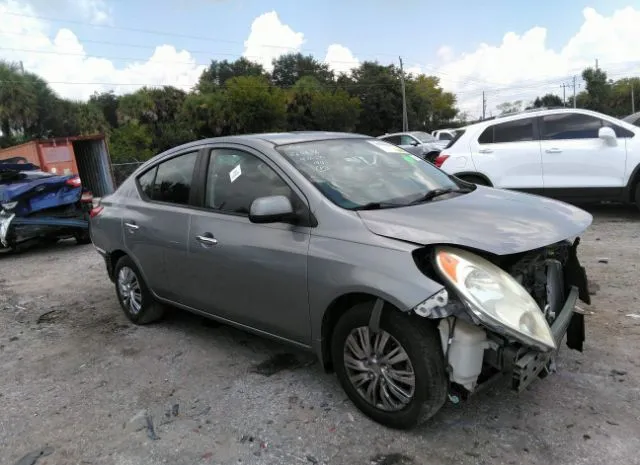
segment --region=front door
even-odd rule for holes
[[[300,193],[296,193],[262,154],[231,148],[215,148],[211,150],[207,174],[203,210],[192,212],[189,236],[189,284],[187,305],[246,326],[306,345],[311,344],[307,282],[307,257],[310,235],[310,228],[284,223],[258,224],[250,222],[248,215],[251,204],[258,197],[274,195],[287,195],[296,209],[307,208]]]
[[[541,116],[541,139],[545,192],[551,196],[570,197],[581,197],[602,194],[606,197],[610,195],[619,195],[624,185],[626,158],[626,146],[625,135],[632,134],[625,129],[595,116],[580,113],[565,112]],[[598,130],[605,125],[612,127],[618,137],[612,144],[598,137]]]
[[[141,268],[148,285],[161,297],[176,301],[180,292],[180,284],[185,268],[190,212],[191,187],[198,154],[198,151],[190,151],[160,163],[138,177],[137,183],[141,193],[140,198],[132,199],[128,205],[123,218],[123,233],[127,249]]]

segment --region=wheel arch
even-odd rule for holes
[[[465,177],[476,177],[482,179],[486,182],[489,187],[493,187],[493,184],[489,178],[485,175],[479,172],[473,171],[462,171],[464,172],[459,172],[454,174],[454,176],[464,180]]]
[[[631,203],[635,202],[635,193],[638,188],[640,188],[640,165],[637,165],[633,171],[629,179],[629,181],[625,190],[624,200]]]
[[[401,311],[398,307],[388,300],[381,296],[371,292],[349,292],[334,299],[324,312],[322,320],[320,345],[319,350],[319,357],[323,367],[326,372],[332,372],[333,368],[332,364],[331,343],[332,334],[339,319],[346,311],[359,304],[370,302],[372,307],[379,298],[383,303],[382,311]]]

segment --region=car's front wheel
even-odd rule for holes
[[[331,350],[334,366],[341,385],[354,404],[366,415],[385,426],[401,429],[411,428],[431,418],[445,403],[447,392],[447,380],[439,335],[434,325],[396,310],[383,311],[377,333],[368,327],[373,304],[365,303],[354,306],[340,318],[333,333]]]
[[[123,310],[128,319],[134,323],[139,325],[148,324],[158,320],[164,315],[164,307],[158,302],[153,297],[134,262],[127,256],[123,256],[116,264],[114,271],[116,288],[118,299]]]

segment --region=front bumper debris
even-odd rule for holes
[[[524,391],[553,360],[558,350],[545,353],[530,349],[524,349],[513,354],[512,381],[512,388],[518,392]],[[564,304],[561,311],[551,326],[551,330],[557,347],[559,348],[565,335],[573,319],[577,316],[582,316],[575,313],[574,311],[579,295],[579,291],[576,286],[572,286],[567,299]]]
[[[8,243],[7,239],[9,230],[11,223],[15,216],[14,214],[8,214],[3,211],[0,214],[0,242],[4,247],[8,247]]]

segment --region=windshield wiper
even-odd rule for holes
[[[462,193],[467,192],[471,192],[467,189],[464,189],[456,187],[447,187],[445,188],[439,188],[429,191],[421,197],[409,203],[409,205],[412,205],[429,201],[435,198],[449,193],[458,192]]]
[[[394,203],[382,202],[371,202],[366,204],[357,206],[352,208],[352,210],[375,210],[379,209],[399,207],[404,205]]]

